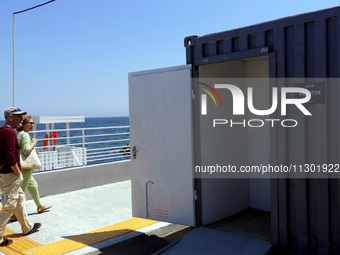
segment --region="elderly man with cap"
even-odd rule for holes
[[[15,107],[11,107],[5,110],[4,115],[6,122],[0,129],[0,187],[2,191],[2,208],[0,212],[0,246],[5,246],[10,244],[14,241],[3,237],[7,222],[14,212],[22,229],[23,235],[27,235],[37,231],[41,224],[37,223],[32,224],[28,221],[27,214],[24,207],[25,196],[21,186],[23,179],[21,172],[20,157],[20,150],[15,129],[22,125],[23,117],[26,113]]]

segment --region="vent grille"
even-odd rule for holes
[[[158,218],[168,218],[168,210],[160,209],[154,209],[154,216]]]

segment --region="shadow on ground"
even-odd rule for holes
[[[100,254],[105,255],[132,255],[136,254],[141,255],[147,255],[152,254],[156,252],[170,244],[162,238],[155,235],[149,235],[143,234],[138,236],[116,244],[109,247],[104,248],[89,254],[94,255]]]

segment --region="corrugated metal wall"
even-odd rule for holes
[[[314,118],[309,118],[299,115],[291,116],[299,122],[299,126],[293,129],[276,128],[271,134],[271,163],[277,165],[308,163],[322,164],[327,163],[340,163],[340,83],[335,79],[325,78],[340,78],[340,7],[290,17],[239,29],[208,35],[202,37],[192,36],[185,38],[185,43],[187,58],[187,64],[193,64],[193,77],[199,77],[197,66],[207,64],[260,55],[269,54],[270,78],[290,78],[299,77],[322,78],[326,81],[326,103],[309,105],[308,109],[312,114]],[[340,179],[272,179],[272,242],[283,249],[302,254],[340,254]]]

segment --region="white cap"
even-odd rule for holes
[[[22,109],[19,108],[11,107],[7,108],[4,112],[4,116],[6,120],[7,118],[10,114],[22,115],[26,115],[28,113],[20,110]]]

